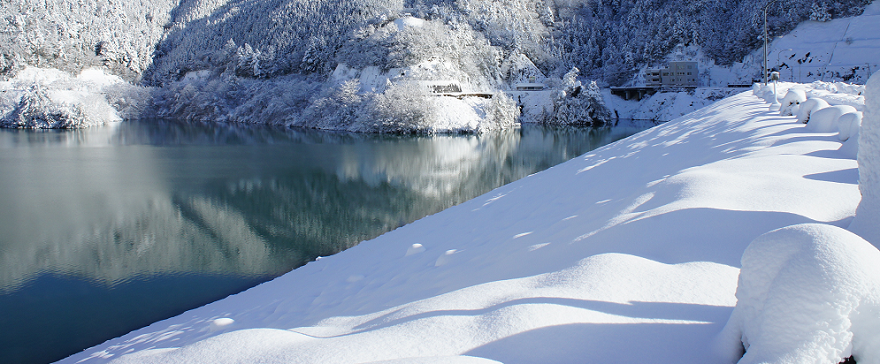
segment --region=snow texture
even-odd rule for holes
[[[737,303],[726,326],[719,337],[732,362],[740,363],[817,364],[838,363],[851,356],[859,363],[880,363],[880,251],[860,237],[839,227],[823,224],[801,224],[778,229],[761,235],[748,246],[743,254],[736,295]],[[740,360],[741,348],[747,350]]]
[[[667,363],[728,363],[742,346],[735,334],[722,344],[723,356],[712,347],[735,307],[740,260],[749,243],[768,231],[805,223],[848,226],[859,202],[857,162],[842,156],[838,136],[811,132],[793,118],[769,112],[765,102],[746,91],[672,121],[594,151],[358,245],[346,251],[315,261],[260,286],[117,338],[66,359],[61,363],[193,363],[197,362],[326,363],[356,363],[397,360],[467,360],[462,355],[508,363],[652,362]],[[877,350],[867,333],[876,333],[872,314],[852,316],[853,354]],[[224,318],[234,319],[233,331],[210,331],[213,321]],[[845,343],[834,342],[821,352],[845,355]],[[754,351],[761,349],[761,337],[748,337]],[[872,257],[864,253],[847,268]],[[825,229],[824,234],[853,236]]]
[[[880,193],[880,153],[880,73],[875,73],[866,85],[865,110],[858,138],[859,186],[862,198],[855,218],[850,226],[850,230],[861,236],[876,246],[880,245]]]

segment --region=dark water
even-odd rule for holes
[[[527,125],[519,129],[473,136],[394,137],[241,126],[203,126],[162,121],[143,121],[77,131],[0,131],[0,363],[47,363],[151,323],[232,294],[282,274],[320,256],[333,254],[353,245],[654,125],[625,122],[625,126],[597,128],[568,128]]]

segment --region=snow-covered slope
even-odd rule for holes
[[[122,363],[261,362],[405,362],[472,361],[475,357],[510,363],[577,362],[726,362],[726,358],[710,349],[733,309],[741,256],[749,243],[765,232],[798,223],[822,223],[848,227],[859,201],[857,162],[844,156],[837,133],[813,133],[792,116],[782,117],[751,92],[743,92],[688,115],[600,149],[364,243],[335,256],[323,258],[258,287],[115,339],[62,361],[95,363],[115,359]]]
[[[774,39],[768,51],[768,67],[780,70],[780,79],[797,82],[810,82],[815,80],[828,81],[845,81],[864,84],[872,73],[880,70],[880,2],[875,2],[866,7],[864,13],[857,17],[837,19],[826,22],[809,21],[801,24],[787,35]]]

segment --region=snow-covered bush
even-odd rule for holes
[[[790,89],[785,95],[781,101],[780,114],[784,116],[789,116],[793,115],[793,108],[803,102],[807,100],[806,94],[804,90],[800,89]]]
[[[857,235],[836,226],[820,224],[801,224],[778,229],[759,236],[745,249],[736,293],[737,303],[728,322],[719,337],[719,347],[730,362],[743,364],[756,363],[826,364],[839,362],[851,356],[859,363],[880,363],[880,251]]]
[[[839,139],[844,142],[848,140],[853,136],[857,136],[860,128],[863,115],[863,112],[851,112],[840,116],[838,120]]]
[[[605,123],[611,121],[611,112],[606,105],[599,89],[595,81],[591,81],[588,85],[584,86],[576,79],[579,71],[577,68],[572,68],[563,78],[563,82],[566,86],[564,91],[560,91],[554,103],[553,118],[544,122],[568,125],[600,125]]]
[[[297,125],[320,129],[327,129],[348,130],[360,119],[364,119],[364,102],[371,97],[360,94],[360,82],[356,78],[342,83],[325,91],[323,95],[311,103],[304,113],[300,121]]]
[[[807,129],[814,132],[825,133],[837,132],[839,130],[838,123],[840,117],[844,114],[858,112],[854,107],[846,105],[836,105],[827,107],[813,111],[807,124]]]
[[[485,107],[485,116],[484,121],[481,126],[481,130],[498,130],[511,128],[515,126],[520,115],[520,110],[516,107],[516,103],[511,96],[503,92],[499,91],[494,94]]]
[[[386,89],[384,93],[375,95],[372,101],[366,108],[366,113],[355,130],[359,131],[389,133],[432,132],[431,121],[436,117],[437,109],[434,97],[429,95],[427,89],[421,86],[416,82],[406,82],[392,85]]]
[[[88,115],[77,105],[54,103],[49,97],[47,92],[37,84],[26,91],[12,112],[0,119],[0,126],[8,128],[49,129],[75,128],[88,123]]]
[[[825,108],[830,106],[826,101],[820,98],[810,98],[805,101],[799,105],[797,114],[797,118],[798,122],[806,124],[810,121],[811,114],[815,111],[820,109]]]
[[[62,71],[50,69],[27,68],[20,71],[11,81],[0,83],[0,88],[3,92],[0,98],[0,127],[49,129],[54,128],[78,128],[118,121],[124,118],[138,118],[145,112],[150,98],[150,89],[131,85],[116,76],[108,75],[99,70],[85,70],[75,78]]]
[[[849,228],[876,246],[880,244],[880,202],[880,156],[880,115],[880,73],[875,73],[866,84],[865,103],[865,109],[858,138],[859,189],[862,197],[854,219]]]

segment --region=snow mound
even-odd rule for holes
[[[800,104],[798,110],[797,114],[797,118],[798,122],[807,124],[810,120],[811,116],[813,112],[820,109],[829,107],[830,106],[824,99],[818,98],[811,98]]]
[[[827,133],[837,132],[839,130],[838,125],[839,118],[844,114],[857,112],[856,108],[846,105],[837,105],[815,110],[811,114],[809,121],[807,125],[807,129],[814,132]]]
[[[880,260],[880,251],[855,234],[836,226],[821,224],[801,224],[774,230],[756,238],[744,251],[736,295],[738,301],[720,337],[731,360],[736,361],[743,347],[746,351],[739,363],[797,363],[802,364],[837,363],[852,355],[858,363],[880,363]]]
[[[876,73],[867,83],[864,115],[859,133],[858,144],[859,186],[862,198],[855,217],[849,228],[876,246],[880,243],[880,195],[880,161],[877,157],[880,153],[880,73]]]
[[[781,105],[780,114],[784,116],[790,116],[794,114],[793,108],[803,102],[807,100],[806,94],[804,90],[800,89],[790,89],[785,95],[781,101]]]
[[[844,142],[855,136],[857,137],[863,116],[863,113],[859,112],[851,112],[840,116],[838,120],[839,139]]]
[[[100,70],[88,69],[76,77],[55,69],[31,68],[20,71],[11,81],[0,82],[0,127],[13,128],[43,129],[80,128],[113,122],[140,115],[149,98],[149,90],[128,84],[119,77],[107,74]]]

